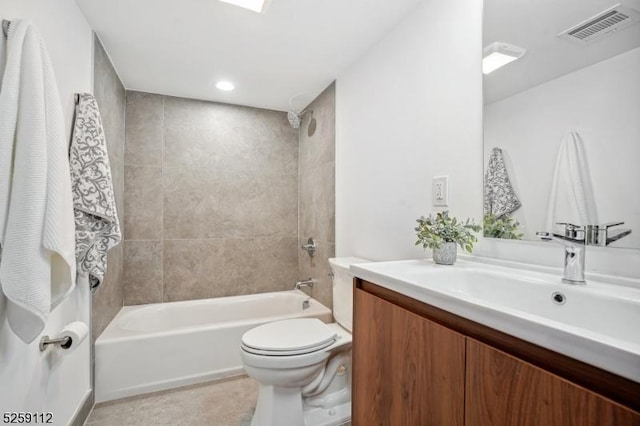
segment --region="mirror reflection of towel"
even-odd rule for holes
[[[580,135],[574,131],[564,137],[559,150],[550,194],[546,225],[546,230],[558,233],[564,234],[564,226],[559,226],[555,223],[569,223],[580,226],[598,224],[598,218],[595,200],[585,150]]]
[[[484,214],[492,214],[497,218],[511,213],[521,207],[521,203],[514,190],[507,173],[501,148],[493,148],[485,175],[484,190]]]

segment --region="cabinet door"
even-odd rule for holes
[[[461,335],[357,288],[354,301],[353,368],[353,412],[352,421],[354,426],[397,426],[462,425],[464,420],[464,396],[465,338]]]
[[[640,415],[587,390],[532,365],[471,339],[467,339],[467,376],[465,424],[469,426],[483,425],[500,426],[573,426],[640,425]]]

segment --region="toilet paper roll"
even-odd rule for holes
[[[71,340],[67,342],[60,345],[63,353],[69,353],[74,351],[87,337],[89,333],[88,326],[84,323],[80,321],[76,321],[66,325],[58,337],[69,337]]]

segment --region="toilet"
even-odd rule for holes
[[[337,426],[349,421],[351,412],[351,337],[353,305],[353,276],[349,271],[349,265],[368,261],[352,257],[329,259],[333,275],[333,298],[335,323],[327,324],[315,318],[302,318],[278,321],[262,325],[248,331],[242,336],[241,355],[246,373],[260,384],[257,403],[251,426]]]

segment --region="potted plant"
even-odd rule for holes
[[[418,238],[415,244],[422,245],[424,249],[429,248],[433,250],[433,259],[438,264],[451,265],[455,263],[457,255],[457,245],[469,252],[472,252],[473,246],[477,239],[473,232],[478,232],[482,229],[480,225],[476,225],[472,220],[468,219],[465,222],[459,221],[454,217],[450,217],[448,211],[439,212],[434,215],[430,214],[427,218],[423,216],[417,219],[418,225],[415,229]]]
[[[518,230],[520,223],[513,218],[509,216],[496,217],[495,215],[486,212],[483,218],[483,234],[485,237],[520,240],[525,235]]]

